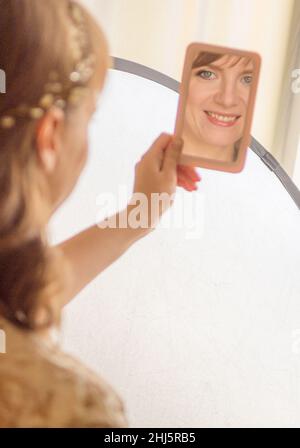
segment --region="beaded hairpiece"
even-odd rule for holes
[[[54,105],[64,110],[67,104],[75,105],[80,99],[86,88],[86,84],[90,79],[94,73],[95,55],[90,52],[88,37],[86,32],[85,23],[81,8],[73,0],[69,0],[69,13],[71,21],[71,50],[73,54],[74,62],[74,67],[69,76],[68,86],[64,86],[62,82],[60,82],[58,73],[52,70],[44,87],[44,92],[37,105],[31,107],[24,103],[6,112],[4,116],[0,117],[0,128],[9,129],[15,126],[18,117],[33,119],[38,119],[42,117],[50,107]]]

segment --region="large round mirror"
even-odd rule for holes
[[[93,282],[64,310],[63,348],[80,358],[112,384],[124,399],[130,424],[135,427],[300,426],[300,216],[298,208],[279,180],[253,151],[249,149],[244,172],[232,174],[200,169],[203,179],[197,192],[189,193],[180,188],[170,215],[175,216],[183,201],[191,204],[192,209],[198,211],[184,226],[161,225],[151,234],[138,242]],[[134,177],[134,164],[162,131],[173,133],[178,99],[177,92],[158,82],[120,70],[110,70],[105,88],[90,130],[90,156],[84,172],[73,194],[54,217],[50,226],[53,243],[59,242],[98,220],[104,212],[99,205],[99,195],[113,192],[120,208],[126,205],[126,194],[130,195]],[[187,225],[192,222],[198,226],[199,234]]]

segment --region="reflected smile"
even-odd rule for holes
[[[211,123],[221,126],[226,126],[226,127],[234,125],[241,116],[242,115],[237,115],[219,114],[214,112],[208,111],[204,111],[208,118]]]

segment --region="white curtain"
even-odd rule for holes
[[[292,177],[300,189],[300,150],[299,146],[300,102],[300,93],[293,92],[292,85],[295,80],[292,76],[293,71],[300,68],[300,1],[294,1],[293,18],[290,27],[289,45],[286,54],[286,60],[284,66],[284,74],[281,92],[281,98],[277,113],[277,124],[276,131],[274,135],[274,153]]]

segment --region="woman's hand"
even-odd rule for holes
[[[157,214],[152,212],[152,228],[163,214],[173,203],[173,197],[176,191],[176,187],[180,186],[189,191],[197,190],[196,182],[200,182],[201,178],[193,167],[177,165],[182,151],[183,143],[182,138],[178,138],[166,133],[162,133],[154,142],[149,149],[135,165],[135,179],[133,197],[129,204],[131,206],[137,202],[134,198],[135,194],[143,194],[147,197],[148,203],[148,209],[147,209],[149,220],[151,215],[151,198],[153,198],[153,193],[163,194],[166,198]],[[138,201],[139,195],[135,195]]]
[[[135,177],[134,192],[144,194],[150,207],[146,209],[147,217],[147,228],[132,226],[130,218],[131,212],[135,215],[139,206],[134,198],[129,203],[126,208],[115,215],[116,223],[122,222],[122,227],[108,226],[106,219],[101,223],[92,226],[60,244],[59,246],[70,265],[72,277],[70,292],[66,295],[64,304],[69,302],[75,296],[90,282],[123,254],[133,244],[152,230],[162,214],[172,202],[172,196],[176,190],[176,186],[181,186],[187,190],[192,191],[197,188],[194,184],[201,179],[192,167],[181,166],[177,165],[183,145],[182,139],[178,144],[173,144],[173,136],[164,133],[159,136],[150,148],[142,157],[135,167]],[[171,201],[166,201],[162,209],[157,211],[156,207],[151,208],[151,197],[152,193],[163,193],[170,197]]]

